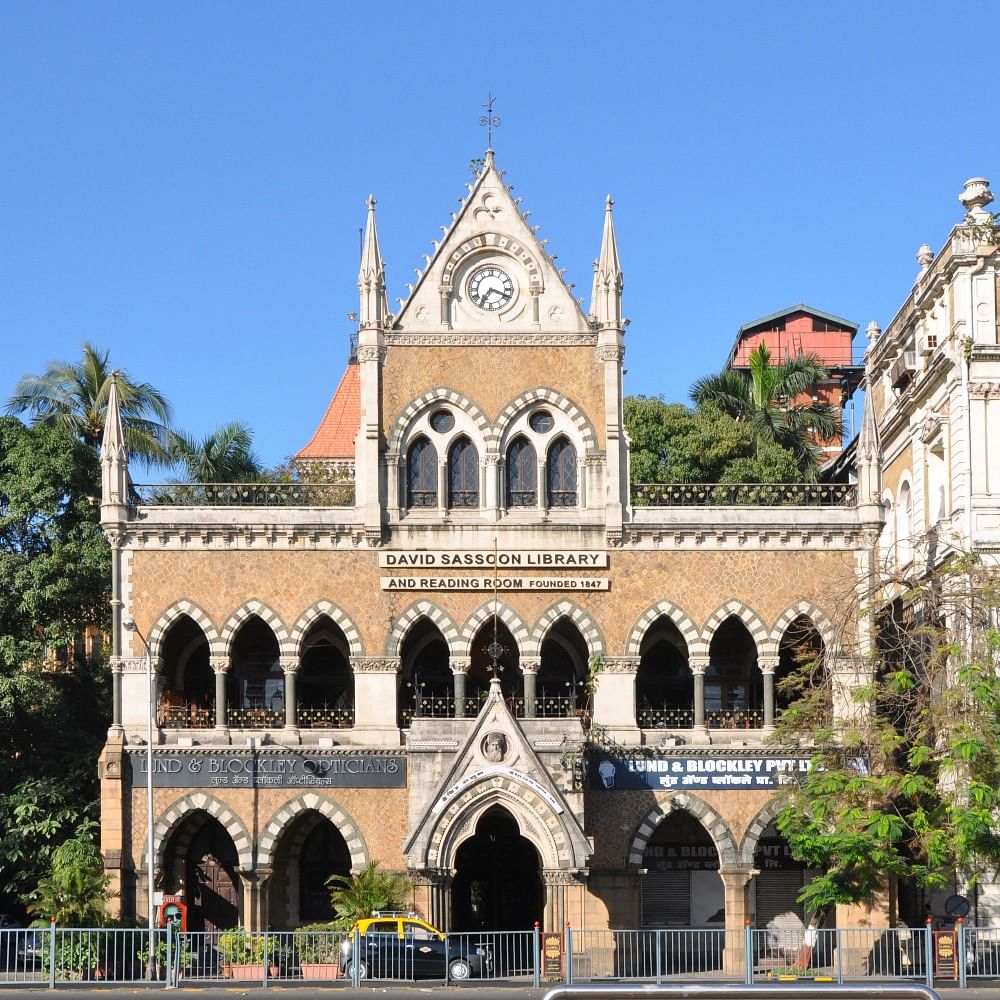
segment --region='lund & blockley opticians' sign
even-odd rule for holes
[[[245,752],[241,753],[175,753],[155,749],[153,756],[153,787],[237,787],[252,788],[275,787],[285,788],[300,787],[373,787],[377,788],[406,787],[406,761],[404,756],[367,754],[341,755]],[[129,753],[132,786],[146,787],[147,763],[144,751]]]
[[[379,567],[393,571],[394,575],[380,577],[382,590],[610,590],[610,581],[603,577],[554,575],[536,576],[530,574],[538,570],[581,570],[607,568],[608,553],[580,550],[558,551],[540,550],[506,551],[502,552],[453,550],[419,551],[384,551],[379,553]],[[463,570],[477,570],[481,573],[442,575],[441,570]]]

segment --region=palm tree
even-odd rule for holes
[[[243,423],[236,421],[222,425],[199,441],[178,431],[172,435],[171,456],[187,476],[184,481],[203,484],[244,482],[258,479],[262,471],[259,461],[252,451],[252,431]]]
[[[325,883],[330,890],[330,898],[336,914],[334,925],[341,930],[350,930],[356,921],[369,917],[375,911],[396,911],[404,909],[408,903],[411,886],[406,877],[398,873],[379,871],[377,861],[372,861],[361,874],[347,876],[336,874],[329,877]]]
[[[6,408],[9,414],[30,413],[32,422],[60,426],[95,449],[99,449],[105,424],[112,372],[108,363],[109,351],[101,351],[89,343],[84,343],[80,362],[51,362],[41,375],[24,375],[18,382]],[[170,408],[162,393],[149,384],[133,382],[126,371],[118,370],[118,388],[122,420],[129,454],[148,464],[164,464],[170,461],[168,449]]]
[[[712,402],[735,420],[748,422],[753,426],[758,447],[773,442],[794,452],[805,479],[814,480],[819,452],[816,441],[833,437],[840,429],[836,408],[816,401],[812,394],[818,382],[829,374],[817,355],[800,353],[783,364],[772,365],[770,350],[761,343],[751,353],[748,360],[748,373],[728,369],[719,374],[702,378],[695,382],[690,391],[691,398],[699,407]],[[797,398],[806,394],[811,396],[810,403],[796,403]]]

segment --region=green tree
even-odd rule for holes
[[[871,902],[891,878],[924,887],[943,888],[957,879],[964,889],[1000,867],[1000,840],[996,819],[1000,805],[1000,682],[996,669],[1000,635],[996,627],[1000,590],[974,559],[963,558],[918,586],[886,579],[871,591],[863,608],[851,603],[844,624],[861,614],[870,618],[877,640],[861,684],[855,687],[849,712],[834,712],[834,679],[826,662],[806,661],[781,685],[794,701],[779,719],[774,740],[784,746],[812,746],[812,769],[798,784],[790,786],[778,826],[796,858],[823,872],[804,889],[800,899],[814,910],[824,911],[838,903]]]
[[[624,419],[631,446],[631,470],[633,483],[774,483],[799,481],[801,476],[795,454],[775,443],[758,444],[751,425],[732,418],[711,402],[695,410],[678,403],[667,403],[660,397],[630,396],[624,400]]]
[[[246,482],[259,479],[262,471],[260,464],[252,449],[252,432],[245,424],[235,421],[224,424],[200,440],[179,432],[173,435],[171,445],[171,456],[184,472],[186,481],[201,484]]]
[[[28,374],[19,379],[13,395],[7,403],[7,414],[28,414],[33,422],[60,427],[95,449],[99,449],[105,425],[112,370],[108,363],[109,353],[84,342],[80,361],[74,362],[51,362],[41,375]],[[161,392],[147,383],[134,383],[126,371],[118,370],[118,384],[122,421],[130,456],[150,464],[162,464],[170,461],[168,423],[170,415],[169,405]]]
[[[79,657],[55,672],[45,669],[46,648],[66,649],[88,624],[106,630],[110,623],[109,604],[110,552],[99,526],[99,509],[92,501],[98,474],[96,452],[56,426],[27,427],[14,417],[0,417],[0,906],[9,906],[36,884],[46,868],[52,850],[87,818],[97,816],[98,790],[95,762],[108,726],[109,678],[105,664]]]
[[[89,824],[58,846],[52,853],[48,874],[40,880],[28,904],[28,911],[40,919],[55,920],[59,926],[83,928],[103,926],[109,917],[107,909],[109,877],[105,875],[102,856],[93,836],[93,825]]]
[[[325,882],[329,889],[331,902],[336,914],[333,925],[338,930],[350,930],[355,922],[369,916],[375,911],[399,911],[408,906],[412,887],[406,877],[398,873],[379,870],[377,861],[372,861],[364,871],[356,875],[333,875]]]
[[[832,438],[839,430],[837,413],[832,406],[812,400],[813,389],[827,374],[817,355],[801,353],[783,364],[772,364],[770,350],[761,343],[750,353],[747,372],[729,369],[696,381],[691,389],[691,398],[699,408],[711,402],[735,420],[748,423],[753,431],[755,444],[758,449],[770,444],[777,444],[792,451],[797,457],[801,475],[808,480],[814,479],[819,451],[815,440]],[[808,404],[800,401],[804,395],[810,398]]]

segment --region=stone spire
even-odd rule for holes
[[[367,219],[362,250],[358,281],[360,296],[360,328],[383,327],[387,321],[388,311],[385,282],[385,270],[378,239],[375,215],[376,199],[370,194],[367,203]]]
[[[857,444],[858,504],[865,505],[878,501],[881,493],[881,480],[882,446],[872,398],[872,389],[870,380],[866,386],[862,417]]]
[[[594,281],[594,296],[591,306],[591,313],[602,326],[621,327],[622,320],[621,309],[621,295],[623,288],[623,277],[618,252],[612,212],[614,202],[609,194],[606,200],[604,226],[600,253],[597,263]]]
[[[116,371],[111,373],[111,380],[101,448],[102,492],[101,501],[103,522],[105,513],[111,516],[107,519],[116,521],[125,519],[107,508],[123,508],[127,505],[129,488],[128,455],[121,415],[118,381],[120,375]]]

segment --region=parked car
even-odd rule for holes
[[[30,969],[40,967],[46,943],[45,931],[34,928],[25,928],[18,919],[8,914],[0,914],[0,967],[9,969],[13,968]]]
[[[452,939],[431,925],[412,914],[405,915],[380,913],[357,922],[340,947],[340,966],[345,976],[353,976],[355,957],[353,952],[355,933],[358,937],[360,953],[357,957],[359,978],[414,979],[448,979],[459,981],[483,977],[490,969],[489,949],[456,938]]]

